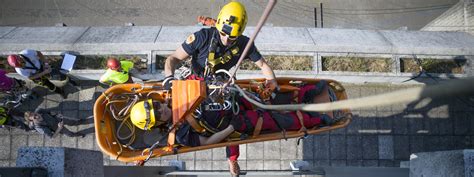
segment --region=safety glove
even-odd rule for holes
[[[163,87],[167,90],[170,90],[172,87],[172,81],[176,79],[172,76],[167,76],[167,78],[166,76],[162,82]]]
[[[260,91],[260,96],[262,100],[267,101],[276,96],[276,91],[277,93],[280,89],[276,80],[266,80],[264,84],[264,87],[262,91]]]

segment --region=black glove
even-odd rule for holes
[[[165,77],[162,83],[163,87],[167,90],[170,90],[172,86],[172,81],[176,79],[172,76],[168,76],[166,77]]]
[[[243,123],[242,122],[241,118],[237,115],[238,116],[233,116],[230,122],[230,125],[232,125],[235,131],[239,131],[241,128]]]

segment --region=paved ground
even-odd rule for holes
[[[240,158],[242,169],[254,170],[273,169],[271,170],[288,169],[290,160],[301,159],[306,160],[317,166],[398,166],[400,161],[408,160],[410,153],[417,152],[474,148],[474,100],[470,99],[453,98],[436,100],[429,102],[424,101],[419,104],[405,105],[397,105],[386,107],[376,107],[365,110],[354,110],[355,117],[352,123],[346,128],[323,134],[311,136],[298,146],[296,144],[296,139],[284,140],[242,145]],[[18,148],[22,146],[59,146],[98,150],[92,133],[83,138],[71,138],[63,136],[52,139],[33,133],[29,133],[18,130],[0,130],[0,166],[14,166]],[[58,94],[49,94],[44,98],[25,103],[22,109],[26,110],[38,107],[56,108],[67,115],[82,118],[92,115],[92,107],[95,99],[104,89],[95,82],[83,82],[81,88],[64,100]],[[226,162],[224,148],[189,153],[152,160],[146,165],[167,165],[170,160],[176,159],[185,161],[187,170],[224,170],[228,168]],[[389,85],[359,85],[345,84],[349,97],[354,98],[406,88],[411,86]],[[125,165],[122,163],[104,156],[104,165]],[[74,130],[82,130],[93,126],[68,127]],[[46,90],[39,88],[34,88],[39,92],[45,94]],[[74,91],[70,87],[68,91]]]
[[[127,23],[134,23],[139,26],[176,25],[183,25],[187,26],[196,24],[196,16],[201,15],[216,17],[220,9],[229,0],[176,0],[172,1],[166,0],[110,0],[104,1],[86,0],[3,0],[0,7],[0,26],[53,26],[57,23],[64,23],[70,26],[121,26]],[[316,12],[318,27],[321,27],[321,12],[320,3],[323,3],[323,13],[324,27],[335,28],[380,29],[397,29],[405,26],[410,30],[418,30],[450,8],[460,0],[386,0],[382,1],[366,0],[296,0],[279,0],[268,20],[267,25],[299,27],[315,27],[315,8],[317,8]],[[240,0],[246,5],[249,18],[249,26],[255,26],[268,1],[254,0]]]

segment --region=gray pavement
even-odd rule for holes
[[[196,16],[204,15],[216,18],[220,8],[229,0],[176,0],[172,1],[166,0],[111,0],[107,1],[85,0],[38,0],[34,1],[20,0],[2,0],[0,8],[0,26],[53,26],[58,23],[64,23],[70,26],[122,26],[128,23],[133,23],[139,26],[149,26],[170,25],[186,26],[196,24]],[[268,20],[267,25],[272,26],[315,27],[315,7],[316,9],[318,27],[321,27],[320,3],[323,3],[323,13],[324,27],[335,28],[378,29],[397,29],[405,26],[410,30],[418,30],[443,13],[460,0],[386,0],[382,1],[366,0],[314,0],[310,1],[304,0],[279,0]],[[240,0],[246,6],[249,18],[249,26],[255,26],[268,1],[250,0]]]
[[[241,145],[240,167],[245,170],[278,170],[289,169],[289,162],[297,159],[309,161],[313,166],[355,166],[388,167],[399,166],[400,161],[408,160],[411,153],[420,152],[474,148],[474,100],[463,97],[440,99],[425,101],[416,104],[387,106],[361,110],[353,110],[354,120],[348,127],[334,131],[311,136],[298,146],[295,139],[273,141]],[[92,133],[83,138],[72,138],[64,136],[51,139],[35,133],[18,130],[0,130],[0,166],[14,166],[18,148],[22,146],[59,146],[86,149],[99,150]],[[91,115],[95,98],[105,89],[97,85],[96,81],[83,82],[79,90],[69,96],[65,101],[59,95],[51,93],[43,98],[24,103],[21,109],[26,110],[31,110],[37,107],[55,108],[70,116],[81,118]],[[188,153],[154,159],[150,161],[145,165],[167,165],[170,160],[183,160],[187,170],[226,170],[228,166],[226,160],[224,147],[208,150]],[[362,84],[345,84],[349,98],[361,97],[412,87],[416,85]],[[104,156],[104,165],[124,165],[126,164]],[[68,127],[74,130],[81,130],[92,127],[92,125],[74,127]],[[34,88],[38,92],[44,94],[49,93],[44,88]],[[68,91],[74,91],[71,87]]]
[[[474,36],[463,32],[433,32],[389,30],[324,29],[288,27],[263,27],[255,41],[256,45],[263,55],[300,56],[313,56],[311,69],[307,71],[299,71],[279,70],[275,71],[278,76],[312,78],[316,75],[320,78],[331,79],[350,83],[383,82],[399,83],[412,77],[415,73],[402,72],[401,59],[416,57],[431,59],[457,60],[463,68],[463,74],[444,73],[432,74],[436,77],[445,79],[470,76],[474,75],[472,60],[474,53]],[[27,48],[41,51],[46,55],[58,55],[65,51],[73,51],[81,55],[97,55],[106,57],[117,54],[137,55],[144,58],[148,64],[148,74],[154,74],[158,80],[163,78],[161,67],[155,64],[163,62],[163,58],[168,55],[178,47],[189,34],[197,31],[202,27],[192,26],[150,26],[122,27],[116,26],[114,27],[0,27],[0,57],[15,53]],[[329,57],[355,57],[388,59],[391,66],[389,72],[350,72],[324,71],[323,59]],[[75,70],[71,72],[77,77],[84,79],[97,80],[104,71],[100,70]],[[251,78],[260,73],[259,71],[240,71],[237,78]],[[256,28],[248,27],[244,34],[250,36]],[[419,81],[410,81],[411,84]]]

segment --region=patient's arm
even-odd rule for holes
[[[227,137],[233,132],[234,132],[234,127],[231,125],[230,125],[225,129],[216,133],[209,137],[199,136],[200,144],[200,145],[204,145],[213,144],[220,142]]]

